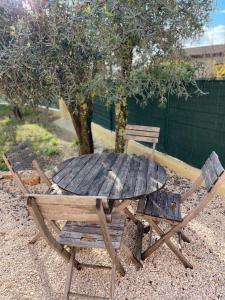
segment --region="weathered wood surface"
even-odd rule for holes
[[[39,207],[39,209],[44,218],[48,220],[65,220],[85,222],[98,222],[98,217],[96,211],[96,198],[94,197],[83,196],[79,197],[74,195],[73,196],[63,195],[47,195],[44,194],[40,195],[29,195],[30,197],[34,196],[35,200]],[[108,212],[108,202],[106,198],[101,198],[104,207]],[[108,221],[111,221],[111,217],[110,215]]]
[[[160,130],[160,128],[158,127],[143,126],[137,125],[128,125],[130,124],[126,125],[125,134],[125,141],[126,139],[125,148],[125,152],[127,152],[128,145],[128,141],[131,140],[136,141],[152,143],[153,144],[151,156],[151,158],[153,161],[155,157],[155,153],[156,145],[158,142]]]
[[[30,146],[26,143],[22,143],[17,146],[14,147],[7,152],[6,151],[5,155],[11,166],[14,171],[17,172],[25,169],[29,167],[32,167],[32,161],[36,159],[36,156],[33,152]]]
[[[214,184],[218,179],[219,177],[223,172],[224,171],[223,166],[222,166],[216,153],[213,151],[210,156],[205,163],[202,168],[202,175],[204,179],[206,187],[208,191],[212,188]]]
[[[104,238],[102,234],[102,230],[100,225],[87,222],[76,222],[68,221],[63,228],[59,235],[57,239],[60,244],[77,247],[86,248],[106,248]],[[112,223],[108,224],[108,230],[112,243],[114,249],[119,249],[121,244],[124,229],[125,217],[121,215],[116,215],[118,216],[112,218]]]
[[[62,189],[77,195],[103,196],[113,200],[137,198],[149,194],[158,190],[164,186],[166,181],[166,172],[161,166],[143,156],[129,156],[125,154],[112,153],[108,153],[84,155],[70,159],[64,162],[57,167],[58,170],[52,178],[53,182],[57,184]]]
[[[157,143],[158,141],[160,130],[160,128],[156,127],[145,126],[133,125],[129,125],[129,123],[126,127],[125,134],[125,139],[130,140],[140,141],[153,143]]]
[[[134,130],[143,131],[156,132],[160,132],[160,128],[158,127],[143,126],[139,125],[129,125],[129,123],[126,127],[127,130]]]
[[[155,193],[148,195],[145,199],[141,199],[138,204],[137,211],[138,213],[150,216],[157,218],[166,219],[177,222],[181,222],[182,221],[180,208],[180,201],[181,197],[179,194],[175,194],[170,192],[155,192]]]
[[[143,226],[142,222],[138,221],[137,226],[137,230],[136,241],[134,251],[134,258],[139,262],[140,266],[142,266],[141,261],[142,246],[142,242],[144,231],[144,224]]]

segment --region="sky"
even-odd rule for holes
[[[215,0],[215,9],[210,15],[210,22],[205,25],[204,29],[204,33],[202,37],[200,39],[196,40],[187,41],[185,44],[185,47],[194,47],[210,45],[223,44],[225,44],[225,0]]]

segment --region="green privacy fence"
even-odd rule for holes
[[[198,85],[206,94],[202,96],[193,95],[187,100],[169,95],[167,103],[163,108],[159,107],[157,100],[149,100],[149,104],[143,108],[136,104],[135,100],[129,99],[128,107],[129,113],[128,123],[133,124],[155,126],[159,126],[161,129],[159,143],[157,147],[160,151],[166,153],[197,167],[201,166],[212,150],[216,151],[225,166],[225,81],[210,80],[210,81],[203,80],[198,82]],[[93,121],[108,129],[115,130],[115,116],[114,107],[106,108],[99,99],[95,103]]]

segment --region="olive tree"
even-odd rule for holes
[[[6,1],[7,0],[2,0],[0,4],[0,50],[1,52],[9,46],[13,39],[14,32],[14,28],[13,24],[17,21],[22,12],[22,2],[21,0],[15,1],[10,0]],[[22,119],[22,114],[19,108],[17,93],[13,94],[13,92],[10,87],[9,83],[7,90],[1,91],[1,84],[0,87],[0,97],[3,91],[6,97],[7,95],[7,99],[9,103],[16,118]]]
[[[90,1],[90,15],[97,16],[95,24],[101,40],[101,44],[106,54],[106,68],[108,68],[108,76],[104,76],[99,82],[102,90],[101,96],[107,100],[111,99],[115,103],[116,117],[116,143],[115,150],[118,152],[123,152],[125,143],[124,138],[124,132],[128,117],[127,100],[129,96],[142,95],[141,105],[150,97],[155,95],[162,102],[166,101],[165,95],[169,92],[187,96],[186,83],[193,83],[198,91],[192,72],[187,76],[182,73],[180,67],[180,59],[182,56],[182,46],[185,40],[196,37],[202,32],[203,26],[208,19],[209,13],[212,9],[212,0],[115,0],[106,0],[104,1]],[[168,76],[164,77],[165,62],[167,62],[167,74]]]
[[[80,143],[80,153],[83,154],[93,152],[93,142],[91,128],[91,120],[93,108],[94,86],[93,82],[96,74],[101,57],[96,43],[92,43],[91,31],[91,27],[86,24],[91,21],[87,19],[87,6],[83,4],[61,1],[46,1],[34,2],[30,1],[13,28],[15,32],[11,43],[1,52],[0,59],[0,88],[8,97],[13,98],[16,93],[18,101],[24,102],[34,105],[46,103],[49,104],[57,96],[63,98],[70,114]]]

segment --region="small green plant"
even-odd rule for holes
[[[3,159],[2,155],[4,151],[4,150],[3,146],[0,146],[0,170],[5,171],[7,170],[7,167]],[[0,142],[1,144],[1,140]]]
[[[60,143],[59,142],[56,138],[52,138],[51,140],[51,144],[55,146],[56,146]]]
[[[29,141],[37,152],[48,153],[52,152],[52,153],[57,151],[46,150],[46,147],[53,148],[57,149],[58,141],[48,130],[41,125],[37,124],[33,124],[27,123],[18,128],[16,132],[16,138],[17,142]]]
[[[0,157],[0,171],[7,171],[8,169],[2,157]]]
[[[54,146],[48,145],[45,149],[45,154],[48,156],[52,156],[60,154],[60,152],[58,148]]]

